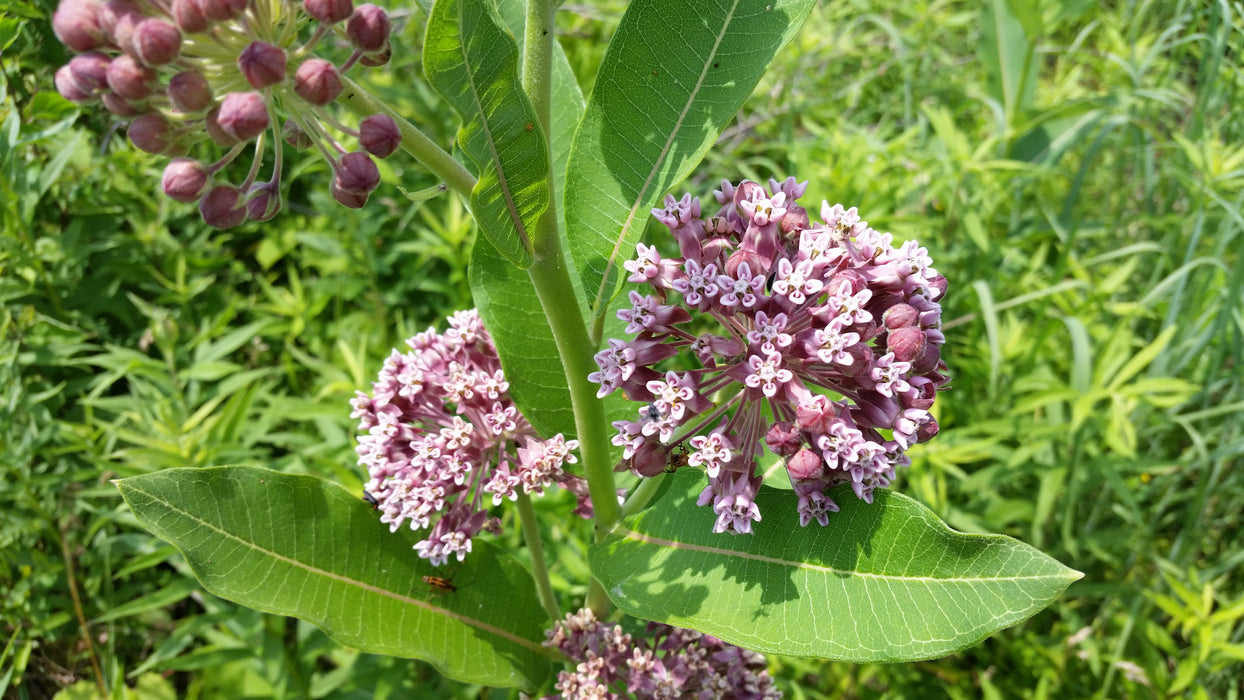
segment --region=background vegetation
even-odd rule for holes
[[[961,530],[1003,532],[1035,545],[1085,574],[1053,608],[959,655],[919,664],[866,666],[772,657],[771,666],[788,697],[1239,697],[1244,679],[1244,471],[1244,342],[1244,111],[1231,109],[1243,98],[1244,9],[1224,2],[1164,2],[841,0],[822,4],[686,188],[704,197],[721,178],[795,176],[810,181],[809,197],[857,205],[874,227],[924,243],[952,285],[944,304],[953,389],[939,400],[942,434],[920,450],[898,485]],[[245,463],[319,474],[357,488],[348,397],[368,385],[391,346],[471,302],[464,272],[472,226],[460,203],[449,197],[411,203],[400,193],[436,184],[409,162],[393,159],[370,206],[353,212],[332,203],[323,166],[306,159],[277,220],[223,232],[205,228],[194,211],[157,194],[162,161],[132,149],[103,110],[82,111],[50,91],[52,72],[68,58],[50,32],[51,0],[0,0],[0,541],[0,688],[6,698],[87,697],[103,691],[149,697],[473,697],[489,692],[444,681],[421,663],[357,654],[302,623],[238,608],[200,591],[176,552],[137,527],[108,479],[176,466]],[[445,144],[457,128],[419,76],[419,15],[399,12],[400,48],[376,88]],[[564,6],[560,37],[587,90],[622,5]],[[564,531],[553,553],[568,596],[584,581],[583,531]],[[560,504],[545,504],[546,525],[561,530]]]

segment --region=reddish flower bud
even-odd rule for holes
[[[913,326],[907,326],[893,329],[888,332],[886,340],[887,348],[894,355],[894,359],[901,362],[911,362],[923,355],[925,344],[925,335],[924,331]]]
[[[348,192],[340,188],[335,180],[329,188],[334,199],[341,204],[347,207],[355,209],[361,208],[366,204],[368,197],[368,193]]]
[[[133,25],[145,18],[141,8],[131,0],[110,0],[101,6],[99,13],[99,22],[101,31],[110,36],[114,35],[122,18],[133,15],[137,20]]]
[[[392,47],[387,41],[384,47],[381,51],[366,53],[358,60],[360,64],[367,67],[375,67],[385,65],[391,60],[392,54]]]
[[[121,55],[111,61],[108,67],[106,77],[109,87],[120,96],[128,100],[143,100],[152,93],[151,83],[155,82],[156,76],[154,71],[138,63],[135,59],[128,55]]]
[[[205,31],[209,25],[208,19],[197,0],[173,0],[171,8],[171,14],[174,20],[182,31],[188,33],[197,33]]]
[[[225,133],[240,141],[251,141],[271,125],[266,104],[261,94],[254,92],[245,93],[231,93],[226,95],[220,106],[218,121]]]
[[[353,5],[351,0],[305,0],[304,7],[307,13],[314,18],[326,24],[332,24],[347,19],[353,13]]]
[[[828,433],[837,415],[837,408],[834,403],[822,396],[807,402],[800,403],[796,409],[796,426],[800,429],[820,434]]]
[[[304,150],[314,144],[311,139],[301,127],[291,119],[287,119],[282,126],[282,136],[285,142],[296,149]]]
[[[385,114],[378,114],[364,118],[359,124],[359,144],[366,151],[379,158],[385,158],[397,150],[401,142],[401,132],[392,118]]]
[[[787,460],[786,467],[791,480],[796,482],[820,479],[824,473],[824,464],[821,456],[806,448],[802,448],[793,456]]]
[[[107,72],[110,61],[105,54],[98,52],[89,52],[73,57],[66,66],[70,69],[70,75],[74,82],[80,90],[90,96],[94,96],[108,88],[107,81]]]
[[[297,94],[309,103],[319,106],[325,105],[335,100],[342,90],[340,75],[336,68],[328,61],[317,58],[312,58],[302,63],[295,74],[294,89]]]
[[[261,89],[279,83],[284,79],[287,68],[287,58],[284,50],[274,45],[265,42],[255,41],[248,45],[242,52],[237,60],[237,65],[248,82],[256,89]]]
[[[908,304],[899,302],[889,307],[884,313],[882,318],[884,327],[891,330],[903,327],[916,325],[918,318],[918,311],[912,306]]]
[[[241,200],[241,194],[237,187],[230,185],[220,185],[209,190],[200,201],[199,210],[203,220],[211,226],[218,228],[229,228],[242,223],[246,218],[247,212],[245,204]]]
[[[275,183],[260,183],[252,186],[248,194],[246,204],[247,217],[251,220],[261,222],[271,220],[281,210],[281,199]]]
[[[210,138],[219,145],[225,147],[230,147],[238,143],[238,139],[227,132],[220,123],[219,119],[221,108],[219,105],[210,109],[205,118],[205,128]]]
[[[203,75],[196,71],[185,71],[174,76],[170,79],[167,91],[168,98],[175,109],[181,112],[192,113],[199,112],[211,106],[213,96],[209,83]]]
[[[196,0],[202,12],[209,20],[220,21],[227,21],[236,17],[245,12],[247,0]]]
[[[363,52],[370,53],[382,51],[386,47],[391,27],[387,14],[382,8],[369,3],[357,7],[347,22],[347,35],[354,46]]]
[[[196,201],[202,194],[210,179],[210,175],[205,167],[197,161],[186,158],[175,158],[165,168],[162,179],[162,188],[165,194],[176,201],[186,203]]]
[[[102,95],[102,102],[105,108],[111,113],[117,116],[125,118],[134,117],[144,112],[133,105],[125,99],[114,93],[109,92]]]
[[[66,99],[75,102],[87,102],[93,100],[94,96],[82,90],[72,76],[72,71],[69,65],[65,65],[58,69],[54,76],[54,84],[58,93]]]
[[[789,205],[780,222],[780,230],[789,238],[797,239],[797,234],[810,227],[810,220],[807,211],[802,207],[795,205]]]
[[[180,52],[182,38],[181,33],[173,24],[160,19],[150,18],[143,21],[136,26],[132,40],[135,55],[148,66],[157,66],[169,63],[176,59]]]
[[[172,137],[170,124],[159,114],[147,113],[137,117],[130,125],[127,132],[132,143],[141,150],[154,154],[165,154],[169,149]]]
[[[362,193],[368,193],[378,186],[380,179],[379,170],[370,156],[362,152],[351,152],[342,157],[338,164],[334,183],[345,192]]]
[[[66,46],[76,51],[89,51],[101,45],[101,31],[99,17],[99,5],[93,0],[63,0],[52,15],[52,27],[56,36]]]
[[[919,443],[924,443],[936,436],[940,430],[938,422],[931,416],[929,420],[918,427],[916,432]]]
[[[137,58],[133,45],[133,39],[138,25],[148,17],[138,11],[129,11],[127,7],[122,9],[127,10],[117,18],[113,26],[113,30],[110,35],[113,43],[123,52],[133,57]]]
[[[766,434],[765,439],[766,444],[773,453],[782,456],[789,456],[795,454],[803,445],[803,441],[798,429],[786,422],[782,421],[773,424]]]
[[[913,373],[921,374],[929,372],[935,369],[939,366],[941,360],[940,355],[940,347],[936,344],[927,342],[927,334],[922,334],[925,338],[925,342],[919,355],[912,360],[913,364],[912,369]]]

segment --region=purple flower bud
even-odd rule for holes
[[[171,14],[174,20],[182,31],[188,33],[197,33],[205,31],[209,25],[208,19],[204,13],[203,9],[197,0],[173,0],[171,8]]]
[[[797,233],[810,227],[810,220],[807,211],[802,207],[796,205],[792,205],[787,208],[786,212],[782,217],[780,223],[780,229],[788,238],[797,240]]]
[[[110,35],[112,42],[123,52],[136,58],[133,40],[137,26],[148,18],[141,11],[134,9],[133,4],[127,3],[116,10],[121,13],[112,20],[110,16],[109,24],[113,27]]]
[[[242,223],[247,217],[247,208],[241,200],[240,190],[232,185],[220,185],[209,190],[200,201],[199,208],[203,220],[211,226],[218,228],[229,228]]]
[[[940,346],[933,343],[927,342],[927,334],[922,333],[926,342],[924,343],[920,353],[913,361],[912,372],[920,374],[926,373],[936,369],[939,365],[941,360],[940,355]]]
[[[168,122],[156,112],[139,115],[130,125],[127,133],[132,143],[141,150],[154,154],[163,154],[169,150],[171,139],[171,128]]]
[[[108,88],[107,81],[107,72],[110,61],[105,54],[98,52],[89,52],[73,57],[68,64],[70,75],[80,90],[90,96],[94,96]]]
[[[211,106],[213,96],[209,83],[203,75],[196,71],[185,71],[174,76],[170,79],[167,91],[168,98],[175,109],[181,112],[190,113],[197,113]]]
[[[219,105],[210,109],[205,118],[205,128],[210,138],[219,145],[225,147],[230,147],[238,143],[237,139],[226,131],[219,121],[221,109]]]
[[[281,199],[275,183],[260,183],[252,186],[247,196],[246,206],[247,216],[250,220],[262,222],[272,219],[281,209]]]
[[[291,119],[287,119],[282,126],[282,136],[285,142],[294,148],[300,150],[304,150],[310,147],[313,143],[311,139],[301,127]]]
[[[786,467],[792,481],[809,481],[819,479],[824,475],[824,463],[820,455],[806,448],[802,448],[793,456],[787,460]]]
[[[196,0],[205,16],[210,20],[219,21],[227,21],[240,15],[245,11],[248,0]]]
[[[365,153],[357,151],[346,154],[339,161],[334,182],[342,191],[357,193],[369,193],[378,186],[380,179],[379,170],[370,156]]]
[[[198,200],[210,180],[210,175],[207,169],[197,161],[187,158],[174,158],[165,169],[162,178],[162,188],[165,194],[176,201],[186,203]]]
[[[107,36],[115,36],[118,25],[123,18],[133,15],[136,19],[135,24],[145,18],[141,8],[131,0],[110,0],[101,6],[99,13],[99,22],[101,31]]]
[[[923,355],[925,344],[925,332],[913,326],[906,326],[899,328],[893,329],[888,332],[886,340],[888,350],[894,354],[894,359],[901,362],[911,362]]]
[[[156,75],[154,71],[140,64],[132,57],[128,55],[121,55],[110,62],[107,71],[107,82],[109,86],[115,93],[128,100],[143,100],[152,93],[151,83],[155,81]]]
[[[136,26],[132,40],[134,52],[141,61],[149,66],[157,66],[169,63],[176,59],[180,52],[182,38],[180,32],[175,25],[160,19],[148,18]]]
[[[366,151],[379,158],[385,158],[397,150],[401,142],[401,132],[392,118],[385,114],[378,114],[364,118],[359,124],[359,144]]]
[[[340,188],[335,180],[329,188],[334,199],[341,204],[349,208],[357,209],[362,207],[366,204],[368,197],[368,193],[348,192]]]
[[[313,105],[322,106],[334,101],[342,90],[340,75],[334,65],[325,59],[311,58],[301,64],[295,74],[294,88],[296,93],[305,100]]]
[[[261,89],[279,83],[284,79],[287,68],[287,58],[284,50],[274,45],[259,41],[255,41],[248,45],[242,52],[237,60],[237,65],[249,83],[256,89]]]
[[[59,94],[66,99],[75,102],[87,102],[93,100],[94,96],[82,90],[74,79],[72,74],[72,70],[68,64],[58,69],[54,76],[54,84]]]
[[[883,324],[886,328],[891,330],[907,326],[912,326],[916,325],[919,311],[909,304],[899,302],[889,307],[882,316]]]
[[[772,425],[765,437],[765,442],[773,453],[782,456],[789,456],[794,454],[802,447],[803,441],[798,429],[783,420]]]
[[[924,443],[936,436],[940,430],[937,420],[931,416],[928,421],[922,424],[917,430],[917,438],[920,443]]]
[[[63,0],[58,6],[52,17],[52,26],[55,34],[64,45],[76,51],[90,51],[101,45],[101,32],[99,20],[99,5],[93,0]]]
[[[386,42],[384,48],[380,51],[363,54],[359,61],[360,64],[366,67],[378,67],[386,64],[391,60],[392,54],[392,49],[390,43]]]
[[[235,93],[226,95],[220,106],[218,121],[225,133],[240,141],[249,141],[255,138],[270,125],[267,107],[262,95],[256,92]]]
[[[386,47],[391,27],[387,14],[381,7],[368,3],[356,8],[347,23],[347,35],[354,46],[363,52],[370,53],[382,51]]]
[[[125,118],[134,117],[144,112],[133,105],[125,99],[114,93],[109,92],[102,95],[102,101],[105,108],[111,113],[117,116]]]
[[[351,0],[305,0],[304,7],[307,13],[314,18],[326,24],[333,24],[349,18],[353,11],[353,5]]]

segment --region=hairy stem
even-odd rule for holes
[[[536,515],[529,495],[519,489],[517,496],[517,503],[525,541],[531,556],[532,573],[536,583],[538,597],[546,612],[553,621],[560,619],[561,615],[549,578],[547,565]]]

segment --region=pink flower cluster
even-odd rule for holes
[[[698,632],[657,623],[648,623],[646,631],[651,638],[637,642],[617,625],[610,626],[597,621],[590,609],[586,608],[569,615],[548,632],[545,646],[556,647],[577,665],[573,672],[559,672],[556,688],[564,699],[643,698],[680,698],[742,700],[780,699],[781,693],[774,687],[763,656]]]
[[[764,446],[783,460],[798,499],[800,524],[825,523],[838,506],[825,492],[846,481],[865,502],[895,478],[895,468],[911,463],[905,450],[934,436],[939,428],[930,411],[936,392],[949,382],[941,356],[940,299],[948,284],[932,267],[927,251],[912,240],[895,245],[891,235],[877,232],[861,220],[856,209],[823,203],[818,223],[797,203],[807,186],[790,178],[764,186],[748,181],[713,191],[720,211],[705,217],[698,199],[669,197],[653,214],[671,230],[682,255],[665,259],[655,247],[638,244],[636,259],[625,263],[630,282],[647,285],[649,293],[629,292],[630,307],[617,311],[632,339],[611,339],[595,359],[600,369],[589,378],[600,385],[599,397],[621,389],[629,400],[644,402],[637,420],[617,421],[614,443],[624,448],[624,466],[651,477],[669,468],[673,449],[710,477],[698,504],[714,506],[717,532],[747,533],[762,516],[754,500],[762,479],[757,463]],[[692,357],[698,362],[692,369],[670,366]]]
[[[577,440],[566,441],[561,434],[542,441],[509,399],[508,386],[494,346],[475,310],[458,312],[449,318],[449,329],[442,335],[431,328],[406,341],[411,350],[404,354],[394,350],[383,366],[371,396],[359,391],[353,400],[351,417],[359,420],[358,459],[370,476],[365,491],[393,532],[407,521],[412,530],[431,528],[428,538],[415,546],[420,556],[439,566],[455,554],[460,562],[471,549],[472,539],[482,530],[499,531],[499,520],[488,515],[488,508],[516,498],[519,490],[540,495],[554,482],[578,496],[576,514],[591,517],[586,481],[563,470],[563,464],[576,462]]]
[[[101,102],[110,113],[129,121],[128,137],[140,150],[173,157],[162,178],[163,193],[182,203],[198,202],[202,218],[214,227],[232,227],[246,220],[267,221],[279,211],[283,151],[279,138],[301,150],[314,146],[333,168],[332,195],[348,207],[360,208],[380,182],[379,171],[371,156],[386,157],[397,149],[401,136],[395,121],[384,113],[366,117],[354,129],[337,121],[327,108],[343,90],[342,74],[356,64],[375,67],[390,60],[390,22],[384,10],[370,3],[354,7],[351,0],[272,0],[61,0],[52,22],[55,33],[68,48],[81,52],[56,72],[55,85],[62,96],[79,103]],[[353,51],[340,66],[312,55],[316,45],[329,36],[346,39]],[[253,142],[253,158],[248,173],[237,185],[222,181],[221,171]],[[227,151],[212,163],[186,157],[193,150],[211,154],[210,142]],[[274,152],[271,178],[259,182],[259,172],[267,149]],[[356,138],[361,150],[347,151],[334,134]]]

